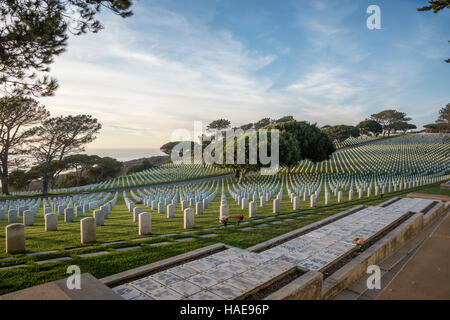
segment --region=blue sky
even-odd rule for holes
[[[427,1],[411,0],[367,1],[363,0],[265,1],[259,0],[231,1],[200,0],[186,1],[153,1],[141,0],[133,7],[134,17],[122,19],[108,13],[101,14],[106,29],[98,33],[70,38],[68,50],[56,59],[51,71],[61,84],[55,96],[42,99],[54,116],[60,114],[89,113],[100,119],[104,127],[92,148],[155,148],[170,140],[173,130],[183,128],[193,131],[193,121],[202,121],[206,124],[215,119],[227,118],[235,125],[256,121],[263,117],[277,118],[292,114],[296,119],[325,124],[355,124],[372,114],[388,108],[393,108],[406,112],[419,127],[436,119],[438,110],[450,102],[450,65],[442,61],[450,57],[450,9],[437,13],[415,11]],[[381,30],[370,30],[366,27],[367,7],[374,4],[381,8]]]

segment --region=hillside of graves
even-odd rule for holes
[[[247,175],[242,181],[230,176],[221,176],[199,182],[195,181],[110,191],[82,191],[86,193],[0,201],[0,268],[2,293],[64,277],[66,265],[75,264],[97,277],[109,275],[220,241],[241,248],[245,248],[340,212],[357,205],[375,205],[393,197],[403,197],[411,191],[434,191],[441,181],[450,179],[449,146],[442,137],[437,135],[406,135],[335,152],[330,160],[315,164],[308,161],[302,162],[288,173],[286,169],[273,176],[263,176],[257,173]],[[156,178],[158,183],[166,179],[198,177],[202,175],[201,167],[189,168],[183,174],[182,165],[161,167],[158,175],[143,172],[103,184],[102,190],[123,185],[128,186]],[[24,252],[7,252],[6,227],[17,222],[23,224],[25,236]],[[80,226],[85,219],[89,219],[95,238]],[[209,168],[208,175],[219,169]]]

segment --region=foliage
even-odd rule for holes
[[[101,125],[98,120],[89,115],[70,116],[61,116],[47,119],[39,126],[33,129],[32,132],[35,138],[29,148],[29,152],[43,167],[42,177],[43,183],[43,194],[47,194],[50,180],[54,179],[56,172],[51,167],[52,161],[62,162],[65,155],[75,152],[80,152],[84,151],[84,146],[94,140],[96,134],[101,130]]]
[[[174,141],[166,143],[160,147],[160,150],[164,153],[170,156],[174,147],[180,143],[182,141]]]
[[[104,8],[109,9],[122,17],[127,17],[132,14],[129,9],[132,4],[130,0],[38,0],[2,0],[0,4],[0,87],[4,93],[13,95],[28,94],[47,96],[53,94],[57,87],[57,81],[49,76],[49,66],[53,61],[54,57],[62,53],[67,46],[68,34],[80,35],[89,32],[97,32],[103,28],[101,22],[95,16]],[[38,79],[37,74],[43,75]]]
[[[229,120],[223,119],[213,120],[210,124],[208,124],[206,128],[208,131],[215,130],[221,131],[229,128],[231,123]]]
[[[107,157],[103,157],[98,160],[95,165],[87,169],[85,175],[89,180],[95,183],[105,180],[109,178],[113,178],[117,176],[120,172],[122,168],[122,163],[113,158]]]
[[[330,156],[335,150],[333,143],[328,136],[328,135],[323,132],[314,124],[303,121],[289,121],[289,122],[274,124],[265,128],[270,129],[279,129],[280,132],[285,131],[291,134],[296,140],[300,154],[299,160],[303,160],[307,159],[316,162],[326,160],[328,160]]]
[[[257,130],[267,126],[271,124],[271,119],[269,118],[263,118],[261,119],[255,123],[254,124],[254,128]]]
[[[378,113],[371,115],[371,120],[377,121],[382,125],[383,129],[383,137],[387,131],[389,137],[392,130],[396,130],[396,126],[403,122],[407,122],[411,120],[408,116],[407,118],[406,113],[402,112],[392,109],[387,109],[389,110],[384,110]]]
[[[360,129],[361,134],[378,136],[383,130],[381,124],[374,120],[366,119],[362,121],[356,126],[356,127]]]
[[[335,125],[337,126],[332,126],[325,129],[324,130],[325,133],[334,141],[334,140],[340,143],[349,138],[352,137],[356,138],[360,135],[360,131],[357,127],[345,125]]]
[[[125,172],[126,175],[137,172],[153,168],[153,166],[149,160],[148,159],[144,159],[144,160],[141,164],[137,164],[127,167],[126,171]]]
[[[22,149],[25,144],[30,141],[32,134],[30,127],[37,124],[49,116],[48,111],[36,101],[30,98],[18,96],[19,97],[5,97],[0,98],[0,172],[2,183],[2,192],[9,195],[8,185],[9,165],[11,162],[11,156],[16,156],[22,154]]]
[[[449,130],[450,128],[450,103],[448,103],[444,108],[440,109],[439,114],[439,116],[436,122],[437,124],[441,126],[441,128],[445,130]]]
[[[8,180],[9,186],[15,189],[16,190],[21,190],[27,187],[31,181],[31,177],[23,170],[14,170],[9,173]]]

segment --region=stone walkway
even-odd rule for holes
[[[269,249],[260,253],[255,253],[236,248],[229,249],[194,261],[189,262],[113,288],[113,290],[126,299],[189,300],[223,299],[228,300],[241,299],[263,287],[267,286],[290,272],[294,272],[299,267],[305,270],[315,270],[322,271],[355,249],[354,239],[362,236],[369,240],[394,224],[410,212],[418,212],[429,206],[432,201],[419,199],[402,199],[386,207],[375,206],[363,209],[317,229]]]
[[[379,264],[381,271],[381,289],[375,289],[369,290],[366,283],[369,275],[366,275],[353,283],[346,289],[337,295],[333,300],[363,300],[386,299],[394,300],[413,299],[440,299],[443,297],[450,300],[450,275],[447,267],[450,262],[449,252],[450,252],[449,242],[450,234],[450,216],[449,213],[439,218],[430,225],[424,228],[422,232],[403,246],[392,255]],[[437,246],[434,242],[441,242]]]

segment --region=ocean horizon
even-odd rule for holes
[[[166,155],[157,148],[86,148],[85,154],[92,155],[97,155],[101,157],[109,157],[114,158],[120,161],[128,161],[146,157],[159,156]]]

